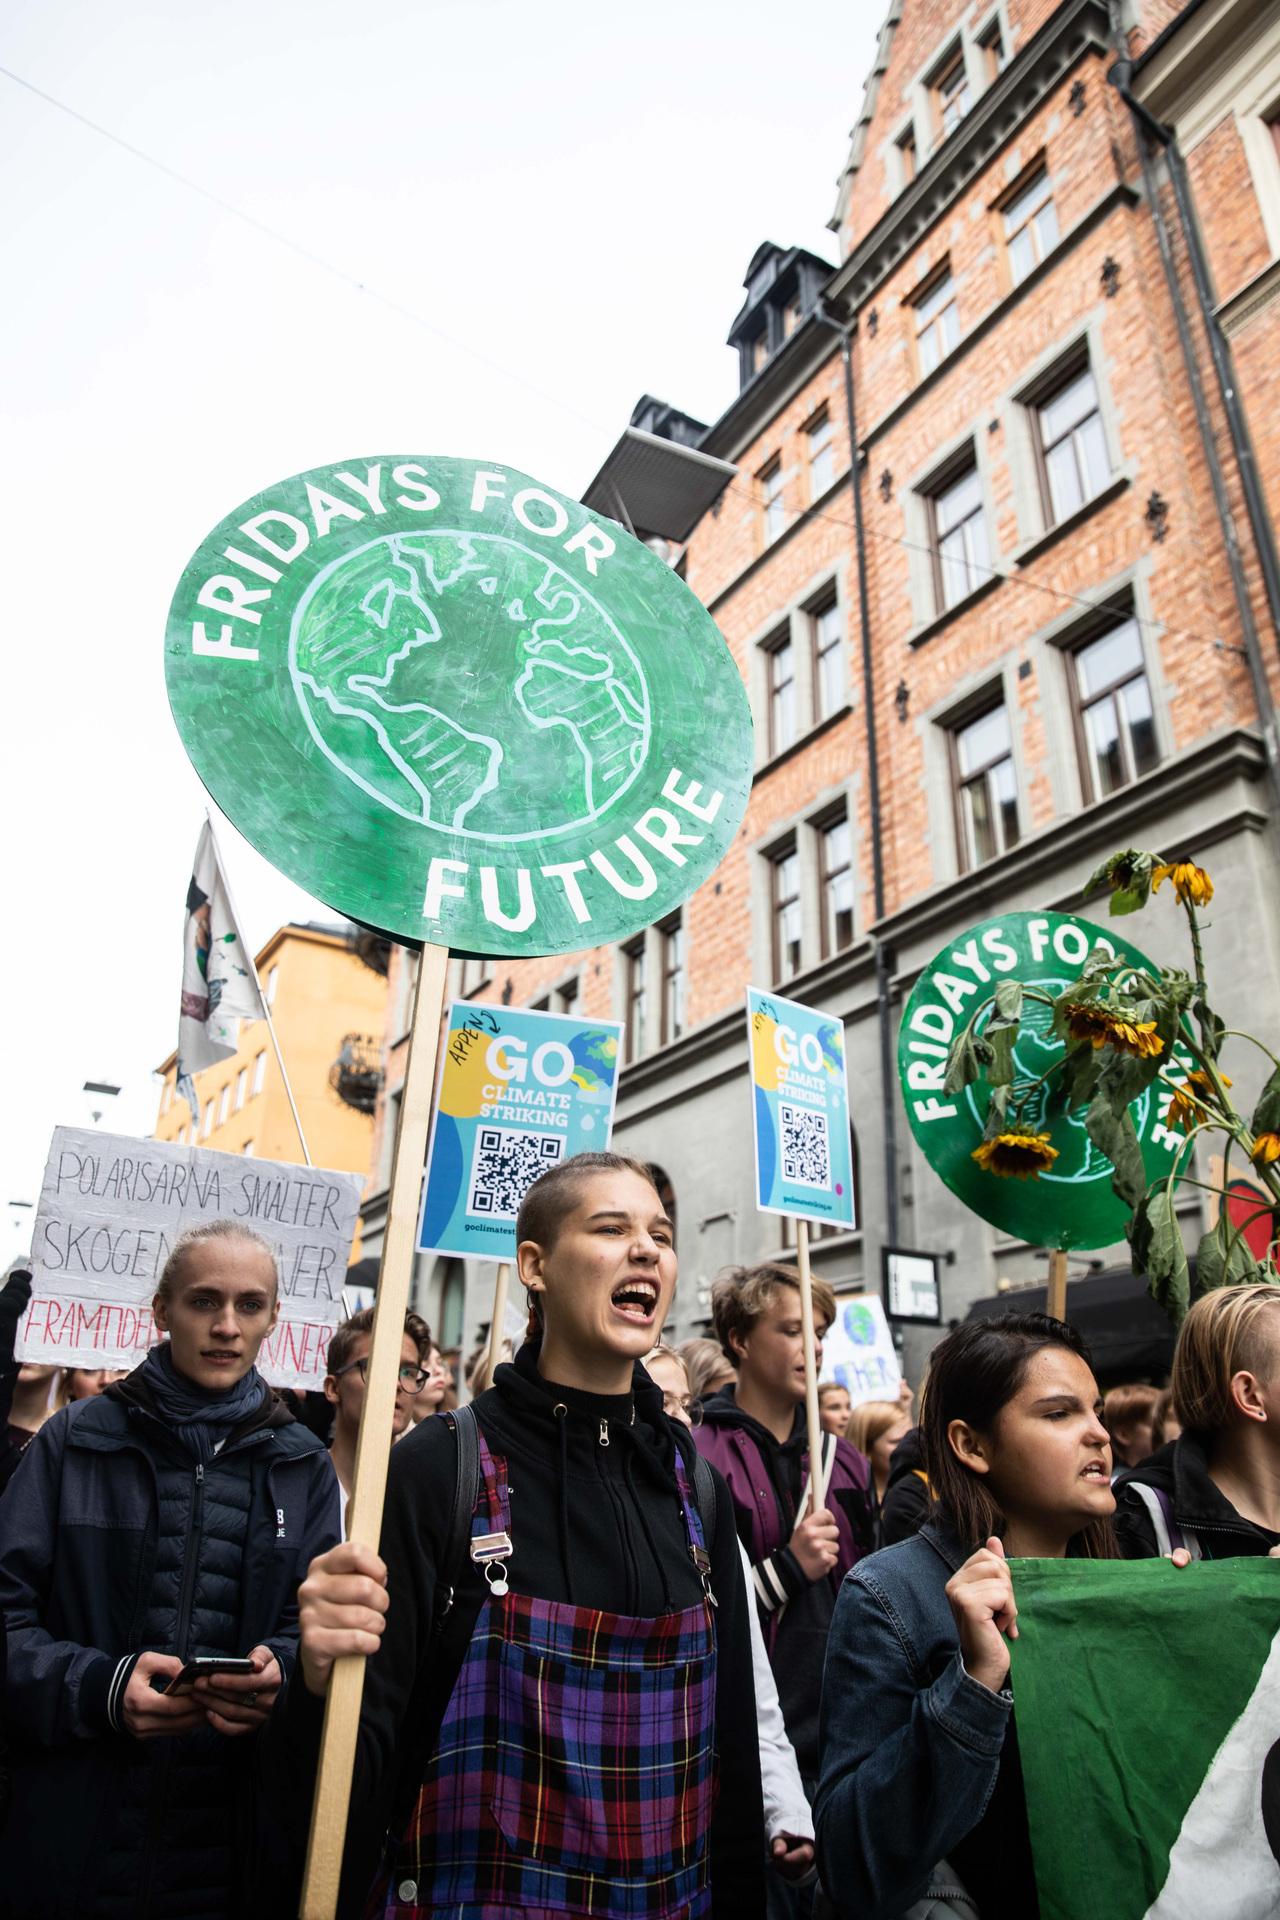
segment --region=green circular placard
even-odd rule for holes
[[[1111,1188],[1112,1164],[1085,1135],[1082,1112],[1051,1113],[1048,1091],[1038,1091],[1024,1114],[1037,1132],[1047,1132],[1059,1156],[1051,1169],[1025,1181],[984,1171],[971,1157],[983,1138],[991,1094],[983,1078],[952,1095],[942,1089],[949,1042],[1003,979],[1061,994],[1078,976],[1090,952],[1099,945],[1132,964],[1160,971],[1136,946],[1081,918],[1057,914],[1016,912],[980,924],[949,944],[920,975],[905,1008],[899,1034],[899,1073],[912,1133],[923,1154],[948,1187],[972,1210],[1002,1230],[1034,1245],[1071,1248],[1103,1247],[1122,1241],[1130,1210]],[[1014,1053],[1014,1101],[1066,1051],[1050,1030],[1050,1009],[1041,1002],[1027,1001]],[[1182,1134],[1165,1130],[1169,1093],[1158,1082],[1130,1106],[1149,1180],[1167,1176]]]
[[[623,938],[675,909],[718,865],[744,814],[752,772],[751,720],[744,684],[707,610],[658,556],[614,524],[510,468],[460,459],[389,455],[343,462],[281,480],[235,510],[205,539],[184,573],[169,614],[165,663],[170,703],[187,752],[213,798],[251,843],[295,882],[343,913],[394,935],[480,953],[523,956],[579,949]]]

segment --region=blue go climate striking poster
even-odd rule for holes
[[[749,987],[747,1005],[757,1179],[757,1206],[762,1210],[852,1229],[855,1225],[852,1153],[843,1028],[839,1019]]]
[[[578,1152],[608,1150],[614,1114],[621,1031],[616,1023],[458,1001],[451,1006],[439,1092],[428,1156],[418,1246],[426,1252],[499,1261],[514,1260],[516,1215],[527,1188],[539,1174]]]

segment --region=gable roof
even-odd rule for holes
[[[869,128],[875,113],[882,79],[888,67],[893,38],[903,10],[903,0],[890,0],[888,12],[880,30],[872,69],[866,82],[861,111],[850,135],[850,146],[844,169],[838,180],[838,193],[835,207],[827,224],[830,230],[839,232],[847,216],[855,176],[863,160]]]

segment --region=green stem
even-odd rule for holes
[[[1223,1029],[1223,1037],[1239,1037],[1251,1042],[1270,1059],[1274,1067],[1280,1070],[1280,1058],[1255,1036],[1245,1030]]]
[[[1195,965],[1195,976],[1200,998],[1204,1000],[1207,996],[1204,958],[1198,916],[1193,903],[1188,899],[1184,904],[1189,926]]]

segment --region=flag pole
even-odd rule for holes
[[[245,939],[241,922],[231,890],[228,872],[217,837],[211,814],[206,807],[206,818],[230,912],[251,972],[296,1129],[304,1162],[309,1168],[313,1165],[296,1102],[284,1061],[269,1005],[257,971],[256,959]]]
[[[424,944],[416,984],[366,1380],[350,1510],[349,1539],[377,1551],[391,1448],[396,1385],[415,1251],[419,1195],[425,1158],[449,955],[448,948]],[[300,1913],[304,1920],[335,1920],[365,1675],[365,1655],[348,1655],[335,1660],[329,1681]],[[401,1593],[392,1604],[406,1605],[408,1596]]]
[[[804,1217],[796,1220],[798,1270],[805,1380],[806,1413],[812,1499],[811,1512],[822,1510],[825,1497],[821,1424],[818,1397],[816,1344],[809,1251],[809,1223]]]
[[[510,1262],[500,1261],[496,1271],[488,1353],[486,1386],[493,1386],[495,1368],[500,1363],[509,1286]]]

